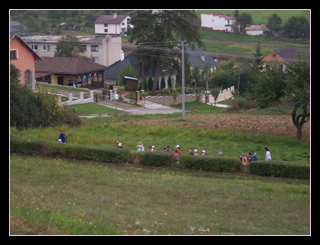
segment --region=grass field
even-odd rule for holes
[[[91,162],[56,159],[11,155],[10,170],[10,231],[11,235],[26,234],[94,235],[98,234],[141,235],[292,235],[310,235],[310,193],[308,180],[300,180],[264,177],[250,176],[239,173],[233,174],[218,174],[199,171],[169,171],[157,168],[148,169],[138,165],[125,165],[99,164]]]
[[[208,156],[215,156],[220,149],[226,156],[238,158],[241,153],[256,152],[258,159],[263,160],[265,155],[263,148],[267,146],[270,150],[272,154],[272,159],[278,161],[287,161],[295,163],[310,164],[310,145],[308,139],[298,141],[294,139],[268,134],[222,129],[208,129],[201,127],[201,123],[205,122],[206,116],[197,117],[191,121],[181,122],[180,117],[171,117],[165,118],[162,121],[157,118],[148,120],[133,116],[130,117],[100,118],[87,126],[75,127],[71,128],[67,126],[62,127],[67,137],[68,144],[75,144],[110,147],[115,145],[115,141],[120,141],[124,148],[134,151],[136,150],[136,146],[141,140],[147,150],[149,146],[155,145],[157,151],[162,151],[162,147],[170,146],[172,151],[178,143],[181,147],[183,155],[187,155],[190,148],[199,150],[206,149]],[[59,127],[46,128],[28,129],[21,131],[11,128],[10,134],[19,137],[44,139],[53,142],[59,137]],[[114,120],[121,120],[123,121],[111,122]],[[94,119],[87,119],[85,122],[90,121]],[[184,127],[179,126],[182,123]]]

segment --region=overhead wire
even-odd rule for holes
[[[164,52],[176,54],[181,53],[181,50],[176,50],[170,47],[168,47],[168,44],[173,44],[171,45],[172,47],[174,43],[178,44],[175,46],[178,46],[179,42],[175,41],[176,42],[168,41],[164,41],[160,42],[144,42],[140,44],[135,46],[133,49],[140,50],[138,49],[143,50],[159,52]],[[249,58],[250,56],[251,55],[232,54],[224,53],[220,53],[225,57],[239,57]],[[200,55],[205,53],[208,54],[204,51],[195,51],[186,49],[184,54],[196,54]],[[119,44],[114,43],[110,43],[107,45],[113,48],[121,48],[126,45],[121,43]],[[81,45],[94,45],[96,44],[91,41],[97,38],[93,38],[93,39],[80,42],[80,46]],[[294,58],[296,59],[286,59],[286,61],[311,62],[309,61],[311,60],[302,59],[298,59]],[[78,41],[64,40],[59,39],[59,41],[72,43],[77,44],[79,43]],[[28,43],[32,41],[31,39],[28,39],[28,36],[22,36],[21,38]],[[33,36],[41,36],[45,37],[46,36],[50,37],[52,35],[45,34],[35,33],[33,34],[37,34]],[[148,54],[142,54],[146,56],[157,57],[157,55]],[[75,35],[78,36],[92,36],[90,35]],[[48,43],[56,42],[48,40]],[[37,45],[45,45],[44,43],[40,43]],[[63,37],[67,35],[56,35],[58,36],[62,36]],[[100,52],[98,51],[93,51],[93,50],[90,52]],[[254,58],[253,54],[251,58]],[[142,55],[141,53],[137,55]],[[209,53],[213,53],[215,52],[211,52]],[[84,51],[87,52],[89,51]]]

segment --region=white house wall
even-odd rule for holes
[[[263,35],[263,30],[247,30],[246,33],[248,35],[254,36]]]
[[[218,16],[211,15],[205,14],[201,14],[201,27],[204,27],[211,28],[214,30],[226,31],[231,32],[232,29],[231,26],[225,26],[228,25],[232,25],[235,21],[235,19],[228,19],[222,18]]]
[[[107,28],[106,26],[105,28],[104,24],[95,24],[95,33],[98,34],[121,34],[124,27],[125,31],[126,32],[127,32],[128,28],[128,26],[127,22],[128,18],[132,19],[130,17],[126,17],[120,24],[108,24]],[[105,29],[108,29],[108,32],[105,32]],[[129,24],[132,28],[133,26]]]

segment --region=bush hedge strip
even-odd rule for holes
[[[153,152],[135,152],[125,149],[121,149],[113,147],[89,146],[66,144],[52,143],[39,139],[25,139],[11,136],[10,141],[10,152],[14,153],[29,154],[34,154],[42,156],[58,157],[62,157],[71,159],[86,160],[114,163],[119,163],[126,162],[133,163],[138,159],[141,165],[158,167],[161,166],[171,166],[177,162],[173,158],[173,154]],[[179,161],[179,167],[189,169],[219,172],[235,172],[240,171],[241,164],[238,159],[225,157],[180,156]],[[310,176],[310,170],[309,166],[278,162],[273,161],[269,162],[264,161],[262,162],[251,162],[249,166],[249,174],[269,176],[295,178],[301,178],[308,179]]]

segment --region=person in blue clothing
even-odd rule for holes
[[[252,161],[258,161],[256,154],[255,152],[253,155]]]
[[[59,138],[58,137],[57,142],[61,143],[65,143],[65,134],[64,134],[62,129],[59,130],[60,133]]]

